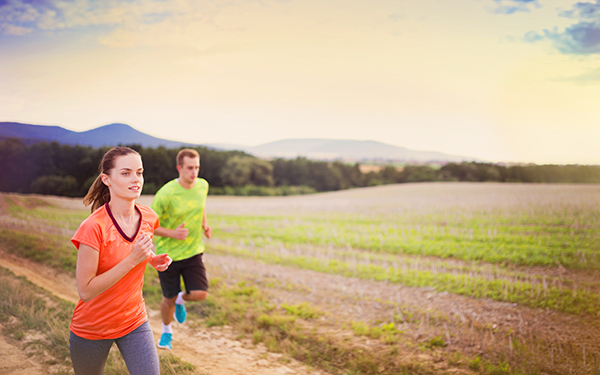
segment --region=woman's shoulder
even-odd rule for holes
[[[92,213],[81,223],[79,227],[78,232],[91,230],[95,231],[100,230],[105,227],[110,218],[108,214],[104,205],[97,209]]]
[[[144,219],[152,218],[156,218],[158,217],[154,210],[151,208],[150,207],[139,204],[136,203],[136,206],[140,211]]]
[[[104,221],[109,218],[108,212],[106,209],[106,205],[102,205],[93,212],[84,220],[82,224],[87,222],[90,223],[96,223]]]
[[[141,215],[141,219],[142,227],[146,227],[148,229],[153,232],[159,225],[159,221],[158,216],[152,208],[140,204],[136,204],[136,206],[139,211]]]

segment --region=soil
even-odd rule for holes
[[[184,324],[176,324],[172,354],[196,366],[199,373],[214,375],[244,375],[249,373],[260,375],[304,374],[326,375],[326,372],[310,369],[296,361],[292,360],[285,365],[278,362],[282,355],[267,352],[264,346],[252,346],[235,339],[235,335],[229,327],[196,330]],[[63,299],[74,303],[78,301],[75,279],[45,266],[0,251],[1,266],[8,269],[18,276],[22,276],[42,288]],[[20,345],[8,338],[0,336],[0,353],[3,353],[3,359],[0,365],[0,374],[43,375],[48,373],[38,357],[37,362],[20,349]],[[160,311],[148,310],[151,325],[157,341],[161,334]]]

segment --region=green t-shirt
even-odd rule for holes
[[[176,180],[171,180],[158,190],[154,198],[151,207],[155,211],[159,218],[160,226],[169,229],[174,229],[185,221],[185,226],[189,231],[188,237],[184,240],[172,239],[174,238],[156,236],[157,254],[169,253],[170,258],[176,261],[187,259],[204,251],[204,245],[201,237],[203,232],[202,223],[207,195],[209,186],[207,181],[198,177],[194,185],[191,189],[185,189]]]

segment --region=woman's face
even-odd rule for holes
[[[119,198],[127,200],[135,200],[140,196],[144,182],[143,173],[143,166],[141,158],[138,154],[131,153],[126,155],[117,157],[114,163],[114,168],[110,171],[108,175],[102,174],[102,181],[109,187],[111,198]]]

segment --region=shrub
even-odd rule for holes
[[[38,177],[31,183],[31,191],[36,194],[53,195],[74,197],[78,195],[78,185],[76,179],[71,176],[61,176],[50,175]]]

